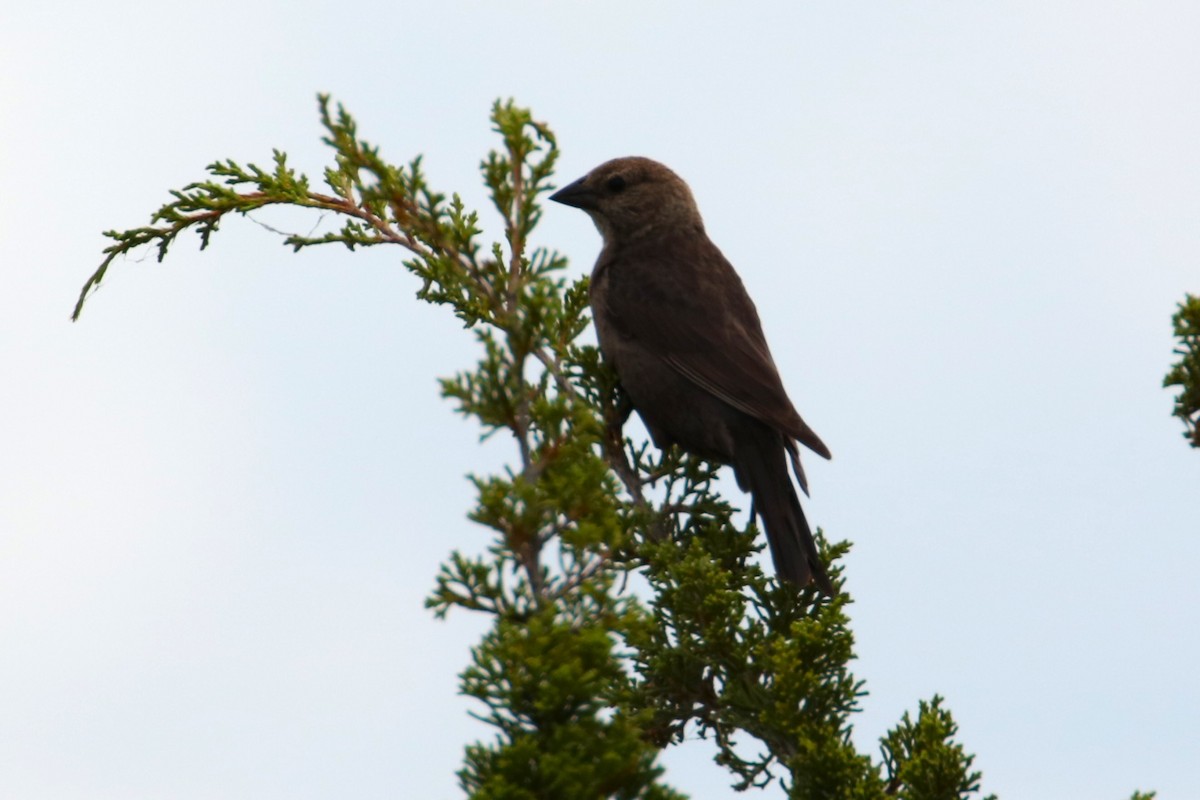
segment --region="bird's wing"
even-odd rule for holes
[[[701,231],[644,247],[615,253],[603,268],[605,316],[611,326],[659,357],[692,382],[734,407],[779,429],[825,458],[831,457],[828,448],[800,417],[789,399],[769,351],[754,304],[732,266]]]

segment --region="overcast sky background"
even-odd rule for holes
[[[513,96],[554,127],[562,147],[560,184],[613,156],[643,154],[666,162],[691,183],[713,238],[744,276],[795,404],[836,454],[832,463],[809,459],[810,517],[832,536],[856,543],[847,565],[864,698],[855,738],[864,751],[920,699],[944,693],[989,790],[1009,799],[1126,798],[1135,787],[1194,797],[1200,738],[1200,452],[1187,448],[1161,380],[1173,357],[1169,318],[1185,291],[1200,292],[1200,6],[1193,2],[637,3],[213,2],[194,4],[25,2],[0,14],[0,797],[39,800],[110,798],[456,798],[463,744],[491,733],[468,717],[456,680],[485,621],[461,613],[437,623],[421,604],[450,550],[480,551],[488,535],[463,517],[473,493],[463,475],[499,467],[514,455],[505,441],[480,449],[477,428],[438,398],[436,379],[474,363],[473,340],[444,310],[419,305],[399,252],[291,251],[254,222],[230,218],[204,254],[188,236],[161,266],[150,257],[117,263],[77,325],[67,320],[78,289],[100,260],[104,230],[133,227],[217,157],[267,164],[274,146],[315,177],[326,163],[313,96],[327,90],[358,116],[361,132],[395,162],[423,152],[432,182],[488,213],[476,165],[495,140],[486,118],[493,98]],[[667,780],[699,800],[735,796],[705,741],[666,754]],[[536,240],[570,255],[573,275],[589,270],[600,240],[584,214],[550,207]],[[306,231],[315,219],[258,217]]]

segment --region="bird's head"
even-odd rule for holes
[[[605,241],[629,241],[651,232],[656,233],[703,229],[702,221],[689,187],[678,175],[660,163],[641,157],[624,157],[605,162],[581,178],[550,196],[551,200],[583,210],[592,218]]]

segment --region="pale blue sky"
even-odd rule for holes
[[[0,797],[64,800],[103,798],[454,798],[463,744],[487,733],[456,694],[457,675],[484,621],[460,614],[438,624],[421,605],[450,549],[481,550],[488,536],[463,518],[472,493],[463,475],[505,463],[507,443],[477,444],[478,430],[438,398],[436,378],[471,364],[474,344],[448,314],[418,304],[397,252],[288,251],[263,227],[231,218],[205,254],[183,239],[167,262],[119,262],[76,326],[66,321],[78,288],[98,262],[103,230],[144,224],[150,211],[217,157],[266,163],[277,146],[313,175],[325,165],[313,95],[332,91],[393,161],[424,153],[432,181],[484,209],[477,164],[494,140],[485,117],[493,98],[514,96],[559,133],[563,182],[610,157],[640,153],[666,162],[692,184],[712,236],[744,275],[795,403],[836,454],[829,464],[810,461],[810,516],[833,536],[856,542],[848,567],[865,700],[855,736],[864,749],[919,699],[944,693],[988,790],[1010,799],[1121,798],[1140,786],[1173,798],[1194,795],[1200,739],[1200,587],[1200,452],[1187,449],[1160,383],[1172,357],[1168,316],[1185,291],[1200,292],[1200,6],[1190,2],[804,3],[230,3],[25,5],[3,12],[0,27],[0,411]],[[668,779],[698,800],[734,796],[704,741],[667,755]],[[537,241],[568,253],[574,274],[589,270],[599,239],[583,214],[551,207]],[[310,220],[262,215],[259,220],[307,231]]]

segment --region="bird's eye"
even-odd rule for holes
[[[607,188],[612,192],[616,193],[626,189],[626,181],[622,175],[615,175],[608,179],[606,183]]]

